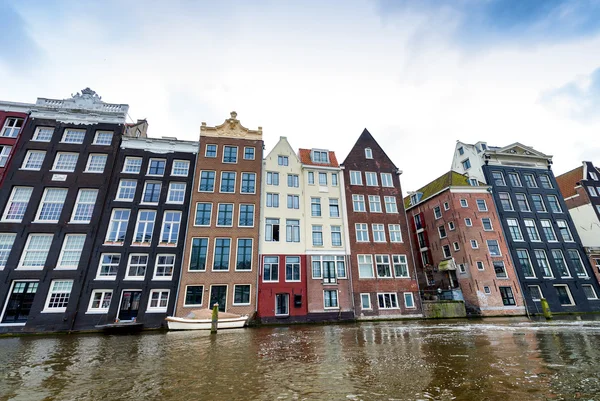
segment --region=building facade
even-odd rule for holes
[[[200,134],[200,144],[195,170],[194,185],[191,197],[191,211],[188,223],[184,259],[176,311],[177,316],[185,316],[197,309],[209,308],[218,302],[220,311],[252,316],[256,311],[257,299],[257,281],[259,268],[258,249],[263,148],[262,129],[250,130],[241,125],[236,113],[232,112],[230,117],[222,125],[211,127],[202,122]]]
[[[32,104],[17,103],[13,102],[0,101],[0,186],[1,188],[5,173],[8,168],[12,159],[12,155],[16,151],[16,147],[20,137],[19,135],[26,123]]]
[[[501,224],[495,209],[490,187],[471,181],[463,175],[450,171],[410,195],[405,200],[414,238],[414,253],[418,258],[419,283],[425,299],[436,299],[450,293],[455,294],[460,291],[458,298],[464,300],[467,314],[476,316],[525,315],[520,285],[509,255],[507,244],[500,228]]]
[[[349,268],[349,250],[344,203],[343,177],[334,152],[323,149],[299,149],[298,155],[302,167],[301,184],[304,188],[304,199],[300,207],[304,209],[305,252],[310,268],[310,275],[307,279],[307,297],[308,319],[314,321],[350,320],[354,318],[351,280]]]
[[[347,223],[350,248],[349,270],[351,271],[353,296],[356,317],[360,319],[379,318],[392,318],[421,316],[421,303],[406,214],[404,206],[400,181],[400,172],[366,128],[362,133],[342,164],[347,216]]]
[[[515,143],[504,147],[491,147],[482,142],[478,146],[457,142],[453,164],[459,173],[486,183],[491,186],[495,204],[523,292],[529,313],[541,313],[540,299],[545,298],[553,312],[577,312],[600,311],[600,303],[597,297],[599,288],[566,205],[551,169],[552,157],[519,143]],[[465,158],[467,148],[473,156]]]
[[[27,124],[21,129],[19,145],[6,172],[0,196],[0,238],[2,252],[0,259],[0,297],[2,304],[0,319],[0,332],[59,331],[72,329],[84,278],[92,257],[94,239],[98,231],[105,196],[108,192],[112,168],[123,131],[128,105],[104,103],[97,94],[88,88],[68,99],[62,100],[39,98],[34,106]]]
[[[282,323],[308,321],[307,294],[307,269],[304,194],[305,190],[300,160],[285,137],[281,137],[279,141],[263,161],[262,192],[260,219],[260,240],[259,249],[261,264],[258,293],[258,316],[263,323]]]
[[[116,322],[135,321],[142,324],[144,328],[157,328],[163,326],[165,317],[174,313],[184,248],[196,155],[198,148],[198,142],[178,141],[173,138],[159,139],[124,137],[118,152],[99,223],[99,228],[86,274],[74,329],[79,330],[91,329]],[[136,125],[130,125],[131,134],[139,136]]]

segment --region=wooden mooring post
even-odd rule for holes
[[[213,305],[212,314],[211,329],[211,333],[212,333],[216,334],[218,329],[218,315],[219,311],[218,310],[219,305],[220,304],[216,303]]]
[[[544,298],[540,299],[541,303],[543,314],[546,319],[547,320],[551,320],[553,317],[548,303],[546,299]]]

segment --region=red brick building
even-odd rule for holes
[[[20,133],[25,125],[30,109],[32,105],[26,104],[0,101],[0,185],[3,183],[5,172],[8,168],[20,137]]]
[[[411,225],[415,258],[418,259],[419,283],[425,300],[448,297],[455,299],[464,298],[467,314],[488,316],[499,315],[523,315],[525,311],[523,304],[521,290],[501,228],[489,187],[455,172],[450,171],[406,197],[404,201]]]
[[[406,214],[404,207],[398,169],[369,132],[365,129],[342,164],[348,220],[348,236],[350,244],[350,262],[355,310],[356,317],[360,319],[377,318],[392,318],[421,315],[421,305],[413,256],[411,246]]]

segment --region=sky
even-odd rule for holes
[[[285,135],[294,148],[321,148],[333,150],[342,162],[364,128],[369,130],[403,173],[401,178],[404,193],[419,188],[450,169],[456,141],[504,146],[517,141],[554,156],[554,173],[559,174],[579,166],[584,159],[600,163],[600,0],[562,1],[483,0],[261,1],[156,1],[0,0],[0,47],[0,100],[34,103],[37,97],[66,98],[86,87],[94,89],[106,102],[130,104],[130,120],[149,119],[151,137],[174,136],[180,139],[198,140],[200,124],[220,125],[234,109],[243,126],[252,129],[262,126],[267,153]]]

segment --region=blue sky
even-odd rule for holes
[[[106,0],[102,2],[0,0],[0,23],[3,27],[0,57],[0,99],[33,103],[37,97],[65,98],[89,85],[109,102],[129,103],[131,119],[149,118],[151,136],[176,136],[182,139],[197,139],[201,121],[219,125],[233,109],[248,128],[263,127],[267,151],[273,147],[280,136],[287,136],[293,147],[332,148],[341,160],[366,126],[403,171],[403,190],[416,189],[449,169],[455,140],[505,145],[518,140],[554,157],[556,174],[577,167],[584,158],[600,164],[600,117],[600,0],[571,1],[464,0],[295,2],[265,1],[250,2],[136,1]]]

